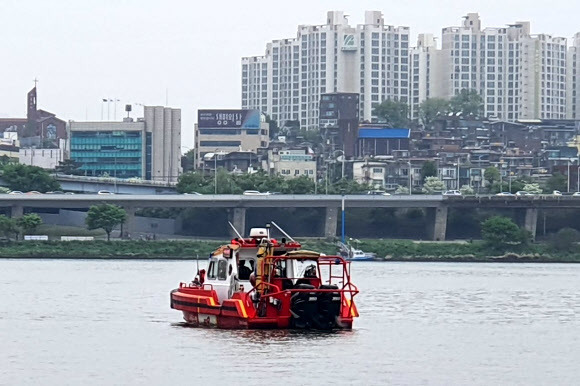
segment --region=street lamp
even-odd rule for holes
[[[567,165],[567,191],[569,194],[570,190],[570,167],[571,161],[570,163],[570,158],[568,158]]]
[[[412,195],[412,176],[411,161],[409,161],[407,162],[408,166],[408,177],[409,181],[408,182],[409,191],[409,195]]]
[[[218,195],[217,194],[217,148],[214,153],[214,194]]]
[[[345,175],[345,154],[343,150],[335,150],[333,153],[333,154],[337,152],[338,152],[342,153],[341,164],[342,162],[341,179],[344,179]]]
[[[341,201],[341,240],[344,245],[345,243],[345,191],[343,188],[341,191],[342,196]]]

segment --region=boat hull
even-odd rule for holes
[[[182,311],[184,320],[188,326],[195,327],[229,329],[298,329],[302,327],[293,322],[291,314],[281,315],[274,315],[270,312],[265,316],[258,316],[255,308],[247,294],[243,293],[235,293],[233,298],[224,300],[222,304],[218,304],[214,291],[209,291],[185,288],[172,290],[170,297],[171,301],[171,308]],[[343,313],[336,318],[336,322],[332,324],[332,328],[323,329],[352,329],[353,317],[358,316],[355,306],[345,302]],[[318,329],[308,325],[305,329]]]

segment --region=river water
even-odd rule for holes
[[[329,333],[274,331],[228,331],[187,328],[181,324],[181,314],[169,308],[169,292],[181,280],[190,280],[196,265],[183,261],[4,260],[0,260],[0,385],[223,385],[280,383],[292,385],[360,384],[463,385],[530,385],[577,384],[580,368],[580,265],[408,263],[353,263],[353,281],[359,286],[358,307],[361,315],[352,331]]]

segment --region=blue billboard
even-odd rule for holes
[[[198,110],[198,128],[231,128],[254,129],[260,129],[261,115],[259,110],[251,109],[253,110]]]

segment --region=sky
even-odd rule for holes
[[[38,107],[51,112],[65,120],[113,120],[115,116],[119,121],[124,114],[124,104],[133,104],[133,117],[142,116],[142,105],[166,105],[182,109],[182,152],[193,147],[193,130],[198,108],[241,108],[241,56],[264,55],[266,42],[276,39],[295,37],[298,24],[324,24],[327,10],[341,10],[348,14],[351,26],[364,22],[364,10],[378,10],[383,12],[386,24],[410,27],[413,41],[418,33],[433,33],[439,37],[443,27],[460,25],[463,16],[469,12],[480,12],[483,27],[500,27],[515,21],[531,21],[532,33],[544,33],[571,38],[579,30],[580,1],[562,0],[551,3],[535,0],[492,0],[480,1],[458,0],[410,0],[406,1],[338,0],[248,1],[95,0],[0,0],[0,117],[26,117],[26,94],[34,85],[33,79],[38,79]],[[120,101],[103,104],[102,98]]]

